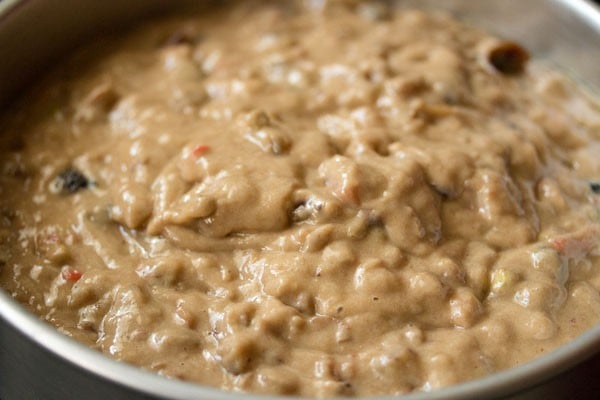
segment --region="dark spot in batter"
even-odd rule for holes
[[[56,191],[60,193],[67,194],[72,194],[89,187],[90,183],[89,179],[82,173],[76,169],[72,168],[67,168],[58,175],[54,183]]]
[[[514,75],[522,73],[529,58],[528,52],[521,46],[513,42],[503,42],[492,49],[488,55],[488,59],[490,63],[495,69],[503,74],[510,75]]]

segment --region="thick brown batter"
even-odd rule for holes
[[[86,48],[25,97],[0,121],[0,285],[61,331],[116,358],[168,376],[235,390],[317,396],[393,394],[435,389],[520,364],[571,339],[600,321],[599,195],[600,163],[600,107],[559,75],[528,63],[526,51],[465,26],[446,16],[390,10],[379,3],[327,1],[269,2],[242,1],[201,15],[155,23],[118,41],[112,40]]]

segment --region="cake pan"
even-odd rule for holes
[[[0,400],[62,400],[75,399],[98,400],[110,399],[119,400],[261,400],[290,398],[234,393],[164,378],[109,358],[74,341],[28,312],[8,295],[0,290]],[[50,66],[79,44],[94,37],[135,24],[137,20],[170,11],[176,6],[206,6],[209,1],[132,0],[116,1],[79,0],[73,3],[60,0],[2,0],[0,4],[0,108],[4,107]],[[592,3],[585,0],[397,0],[397,6],[447,10],[470,23],[524,44],[538,60],[553,64],[595,92],[600,93],[600,12]],[[600,323],[587,332],[556,350],[521,366],[480,379],[428,393],[416,393],[401,398],[408,400],[507,398],[518,399],[600,398],[600,383],[596,375],[600,368]],[[382,400],[394,397],[377,397]]]

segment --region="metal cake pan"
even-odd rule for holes
[[[168,379],[113,360],[70,339],[28,312],[0,289],[0,400],[122,399],[127,400],[261,400],[289,398],[252,395],[233,393]],[[2,0],[0,4],[0,109],[5,106],[50,65],[76,46],[92,37],[134,24],[136,20],[165,12],[184,3],[200,5],[209,1],[129,0],[125,2],[117,1],[80,0],[73,2],[58,0]],[[473,24],[524,44],[537,58],[554,64],[596,93],[600,93],[600,11],[587,0],[398,0],[399,6],[444,9]],[[596,377],[600,367],[600,325],[556,350],[521,366],[480,379],[429,393],[419,393],[401,397],[408,400],[508,398],[519,399],[600,398],[600,383]],[[393,397],[378,397],[382,400]]]

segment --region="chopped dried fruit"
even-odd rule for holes
[[[600,237],[600,230],[595,227],[587,227],[576,232],[555,237],[549,240],[550,246],[560,253],[560,254],[569,258],[576,258],[584,256],[590,253],[594,248],[598,246],[598,240]]]
[[[68,282],[76,282],[80,280],[82,276],[81,272],[69,266],[67,266],[63,268],[61,272],[62,278]]]
[[[210,150],[210,146],[201,144],[196,146],[192,149],[192,155],[196,157],[198,157],[204,154]]]
[[[529,53],[522,47],[516,43],[507,41],[505,42],[500,42],[490,50],[487,56],[490,64],[498,71],[504,74],[511,75],[515,75],[523,72],[526,64],[529,59]]]
[[[515,284],[518,280],[518,274],[512,271],[500,268],[492,272],[491,281],[491,286],[494,291],[498,291],[511,286]]]
[[[593,193],[598,194],[600,194],[600,182],[590,182],[590,187]]]
[[[78,192],[79,190],[87,188],[89,186],[90,182],[84,174],[77,170],[73,168],[68,168],[60,173],[57,177],[53,183],[53,191],[58,192],[56,193],[70,194]]]

